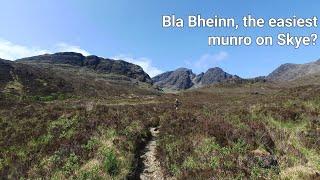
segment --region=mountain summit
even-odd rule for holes
[[[124,94],[152,94],[156,91],[152,86],[152,81],[148,74],[144,72],[140,66],[120,60],[105,59],[97,56],[83,56],[82,54],[71,52],[61,52],[63,53],[48,54],[20,59],[13,61],[9,61],[0,59],[0,92],[16,95],[21,95],[26,97],[37,96],[48,96],[57,98],[58,94],[65,94],[77,96],[94,97],[101,97],[120,96]]]
[[[152,83],[152,81],[148,74],[144,72],[142,68],[139,66],[125,61],[119,60],[106,59],[101,57],[95,56],[84,56],[80,53],[68,52],[60,52],[62,53],[48,54],[25,58],[16,60],[18,62],[29,63],[37,63],[58,64],[69,65],[79,67],[83,67],[88,68],[100,73],[108,73],[126,76],[130,78],[136,79],[142,82]]]
[[[312,62],[304,64],[297,64],[287,63],[280,66],[267,76],[267,79],[273,81],[290,81],[294,80],[307,76],[311,75],[315,75],[320,74],[320,58],[319,60]]]
[[[236,78],[240,78],[237,76],[235,76],[227,73],[220,68],[218,67],[214,67],[216,68],[211,68],[206,71],[199,80],[198,79],[200,85],[208,85],[218,83],[223,81],[232,79]]]
[[[152,78],[154,84],[162,88],[170,89],[175,90],[180,90],[199,87],[207,85],[215,84],[221,82],[233,79],[240,79],[238,76],[232,75],[225,72],[220,68],[218,67],[214,67],[216,68],[211,68],[206,71],[205,73],[201,73],[197,75],[192,72],[192,70],[185,68],[180,68],[173,71],[166,72]]]
[[[192,70],[185,68],[180,68],[173,71],[169,71],[162,74],[158,75],[153,78],[152,79],[155,85],[156,85],[162,88],[166,88],[176,90],[184,89],[188,89],[192,87],[194,84],[192,80],[194,79],[196,75],[192,72]]]

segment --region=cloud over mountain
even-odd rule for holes
[[[214,54],[208,53],[202,55],[201,57],[194,61],[187,61],[186,64],[189,67],[195,70],[196,71],[201,72],[207,70],[208,68],[217,66],[219,62],[226,60],[229,56],[229,54],[228,53],[224,51],[220,51],[220,52]]]
[[[90,55],[90,53],[79,46],[70,44],[64,42],[58,43],[49,48],[42,48],[31,46],[30,46],[19,44],[3,39],[0,38],[0,58],[5,59],[11,60],[15,60],[20,58],[34,56],[50,53],[59,52],[75,52],[80,53],[86,56]]]
[[[153,77],[157,75],[162,73],[163,71],[153,65],[153,63],[151,59],[143,57],[137,58],[126,55],[120,55],[118,56],[112,57],[112,59],[120,60],[124,60],[140,66],[141,66],[144,70],[146,72],[151,76],[149,77]]]

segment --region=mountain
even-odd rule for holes
[[[29,94],[47,94],[59,92],[64,93],[74,91],[70,83],[66,83],[65,79],[55,75],[46,69],[44,69],[34,66],[26,64],[17,63],[13,61],[0,60],[0,92],[2,92],[22,95]]]
[[[158,75],[153,78],[152,79],[155,85],[156,85],[162,88],[172,89],[174,90],[187,89],[191,88],[193,86],[193,82],[192,81],[195,77],[196,76],[192,71],[192,70],[184,68],[180,68],[174,71],[165,72],[165,73]]]
[[[140,66],[120,60],[105,59],[97,56],[88,56],[86,57],[81,54],[72,52],[60,52],[62,53],[48,54],[25,58],[16,60],[19,62],[26,63],[34,63],[61,64],[74,66],[79,67],[83,67],[91,69],[99,73],[106,73],[111,74],[109,73],[115,74],[127,76],[127,77],[136,79],[142,82],[152,83],[152,81],[148,74],[144,72]]]
[[[290,81],[305,77],[311,75],[315,75],[320,74],[320,59],[314,62],[303,64],[294,64],[290,63],[284,64],[280,66],[267,76],[267,80],[276,81]]]
[[[248,179],[319,179],[320,143],[319,95],[320,91],[320,83],[314,85],[315,79],[320,82],[320,76],[313,79],[308,76],[290,83],[264,82],[265,76],[252,79],[241,79],[225,72],[220,68],[211,68],[206,72],[195,75],[191,70],[182,68],[158,76],[153,79],[176,88],[192,88],[208,84],[222,82],[218,84],[176,94],[159,93],[148,83],[129,77],[133,72],[114,72],[100,70],[101,64],[99,57],[85,57],[74,54],[64,54],[64,58],[43,59],[12,61],[0,60],[0,175],[1,179],[137,179],[147,177],[159,179],[232,179],[238,177]],[[307,77],[310,84],[299,83]]]
[[[159,75],[152,78],[154,84],[162,88],[177,90],[193,88],[209,85],[230,80],[238,79],[242,79],[240,77],[226,73],[221,68],[217,67],[213,68],[209,68],[205,73],[201,73],[197,75],[195,75],[192,71],[192,70],[184,68],[180,68],[174,71],[165,72],[165,73]]]
[[[73,96],[96,97],[120,96],[124,94],[136,94],[147,95],[157,93],[152,87],[152,80],[139,66],[123,61],[105,59],[95,56],[91,56],[85,57],[77,53],[57,53],[50,55],[44,55],[21,59],[14,61],[9,61],[0,59],[0,93],[27,96],[48,96],[62,94],[69,94]]]
[[[198,79],[200,85],[209,85],[214,84],[228,80],[234,79],[238,79],[240,77],[232,75],[225,72],[220,68],[218,67],[214,67],[216,68],[211,68],[206,71],[203,75],[200,76],[202,76],[199,81]]]

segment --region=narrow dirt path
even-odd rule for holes
[[[143,153],[140,158],[143,160],[143,171],[140,175],[140,179],[143,180],[163,180],[165,179],[163,174],[161,170],[160,163],[157,159],[156,156],[156,142],[158,134],[159,133],[158,128],[150,128],[150,133],[151,131],[152,136],[151,140],[148,142]]]

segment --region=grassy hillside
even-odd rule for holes
[[[248,179],[273,179],[277,178],[286,179],[310,179],[319,178],[320,164],[320,136],[320,121],[319,117],[320,107],[319,86],[309,86],[286,88],[277,88],[274,84],[260,83],[255,84],[229,85],[218,85],[196,91],[181,93],[179,97],[184,105],[176,112],[166,112],[160,121],[160,141],[158,154],[164,168],[169,175],[182,179],[209,179],[213,177],[220,179]]]
[[[149,127],[159,127],[160,132],[157,142],[157,157],[161,163],[161,168],[166,176],[175,179],[233,179],[312,179],[319,178],[320,166],[320,95],[320,86],[312,83],[286,85],[260,82],[246,83],[220,84],[174,94],[160,94],[148,85],[122,76],[101,74],[85,69],[79,69],[68,66],[39,65],[35,66],[30,65],[21,67],[17,64],[11,69],[6,81],[1,81],[0,102],[0,177],[12,179],[22,178],[79,179],[114,179],[135,178],[138,171],[139,155],[145,144],[150,138]],[[174,107],[174,101],[177,97],[182,104],[177,111]]]

